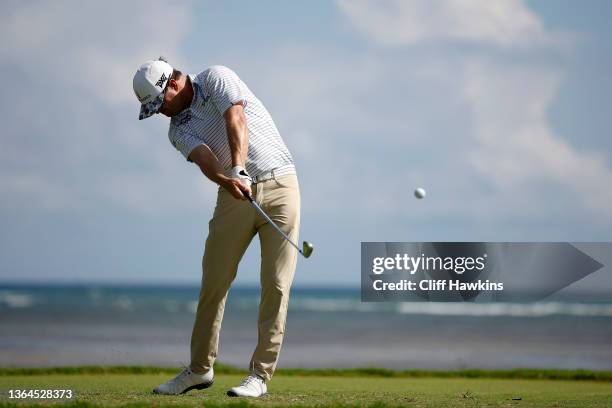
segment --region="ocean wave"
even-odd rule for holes
[[[331,312],[349,312],[353,311],[358,312],[371,312],[381,310],[381,305],[374,303],[366,303],[350,299],[332,299],[310,298],[298,298],[289,301],[291,310],[302,311]]]
[[[187,310],[195,314],[197,311],[198,305],[198,301],[191,301],[187,303]]]
[[[513,303],[493,302],[489,303],[455,302],[362,302],[354,291],[350,294],[298,293],[291,296],[289,307],[291,312],[334,313],[353,313],[401,315],[460,316],[485,316],[530,317],[562,316],[587,317],[612,317],[612,302],[601,303],[572,301],[553,301],[529,303]],[[192,293],[174,294],[123,291],[118,293],[114,291],[94,289],[87,291],[77,290],[67,293],[54,289],[43,293],[32,291],[18,290],[7,288],[0,290],[0,308],[13,310],[32,308],[43,310],[73,310],[77,305],[79,310],[86,314],[89,310],[109,309],[120,310],[124,312],[149,312],[178,314],[186,312],[195,314],[198,304]],[[258,309],[259,299],[259,292],[239,293],[228,300],[227,308],[236,311],[249,311]]]
[[[10,308],[26,308],[31,307],[35,303],[33,296],[21,293],[16,292],[4,291],[0,291],[0,305],[4,305]]]
[[[498,316],[521,317],[542,317],[555,315],[601,317],[612,317],[612,304],[604,304],[565,303],[557,302],[540,302],[527,304],[507,303],[489,303],[485,304],[473,303],[435,303],[416,302],[412,303],[404,303],[398,304],[397,311],[402,314],[425,315],[454,316]]]
[[[120,296],[113,300],[111,304],[116,308],[126,311],[133,311],[134,309],[134,302],[130,297],[126,296]]]
[[[290,301],[290,308],[295,311],[332,312],[378,312],[395,313],[411,315],[466,316],[497,316],[520,317],[541,317],[557,315],[568,316],[601,317],[612,317],[612,304],[576,303],[555,302],[517,303],[464,303],[454,302],[450,303],[432,302],[374,303],[365,303],[358,300],[348,299],[335,299],[301,298]]]
[[[384,307],[383,304],[367,303],[363,303],[358,300],[348,299],[335,299],[294,297],[289,301],[289,306],[292,311],[332,312],[372,312],[381,310],[381,305],[385,309],[392,309],[393,306]],[[259,297],[246,297],[238,300],[231,300],[225,307],[229,309],[240,310],[252,310],[259,306]],[[197,312],[198,301],[187,302],[187,310],[193,313]]]
[[[612,317],[612,304],[576,303],[554,302],[518,303],[507,303],[499,302],[495,303],[441,302],[404,302],[400,303],[388,302],[362,302],[358,299],[335,299],[312,297],[295,297],[290,300],[290,310],[296,312],[304,311],[309,312],[330,313],[355,312],[370,313],[374,312],[395,313],[409,315],[466,316],[542,317],[555,315],[597,317]],[[257,298],[235,302],[230,307],[241,310],[246,310],[257,307]],[[197,308],[197,302],[193,302],[189,308],[194,314]]]

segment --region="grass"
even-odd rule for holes
[[[400,407],[608,407],[612,406],[612,372],[602,372],[549,370],[509,370],[499,371],[477,370],[449,371],[397,371],[370,369],[352,370],[279,370],[269,385],[269,395],[261,400],[230,399],[224,392],[242,379],[243,372],[232,367],[218,366],[216,384],[209,390],[191,392],[181,396],[158,396],[151,393],[152,388],[175,374],[177,370],[149,367],[84,367],[41,369],[0,369],[0,407],[59,404],[75,407],[105,406],[156,407],[269,407],[288,406],[311,407]],[[41,400],[8,400],[8,389],[73,389],[76,395],[73,401]]]

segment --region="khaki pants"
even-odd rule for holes
[[[283,340],[290,288],[293,279],[298,253],[296,249],[283,239],[279,233],[258,214],[248,201],[236,199],[228,192],[220,187],[213,216],[209,223],[209,234],[206,242],[202,265],[203,269],[202,286],[191,341],[191,370],[196,373],[205,373],[212,367],[217,356],[219,336],[226,298],[231,283],[236,275],[239,262],[255,234],[259,234],[261,246],[261,296],[258,323],[258,341],[250,363],[250,371],[267,380],[273,375]],[[269,216],[293,241],[297,243],[300,218],[300,197],[297,175],[285,175],[252,185],[255,200]]]

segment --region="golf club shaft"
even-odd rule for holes
[[[303,255],[304,255],[301,249],[285,234],[267,214],[261,208],[254,200],[253,198],[245,194],[246,197],[252,205],[266,221],[276,229],[283,237],[286,240],[293,246]]]

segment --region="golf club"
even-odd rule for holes
[[[314,249],[313,245],[307,241],[303,241],[302,248],[299,248],[296,243],[293,242],[274,222],[253,199],[251,196],[243,192],[244,195],[248,200],[251,204],[268,223],[274,227],[278,233],[293,246],[306,258],[310,257]]]

